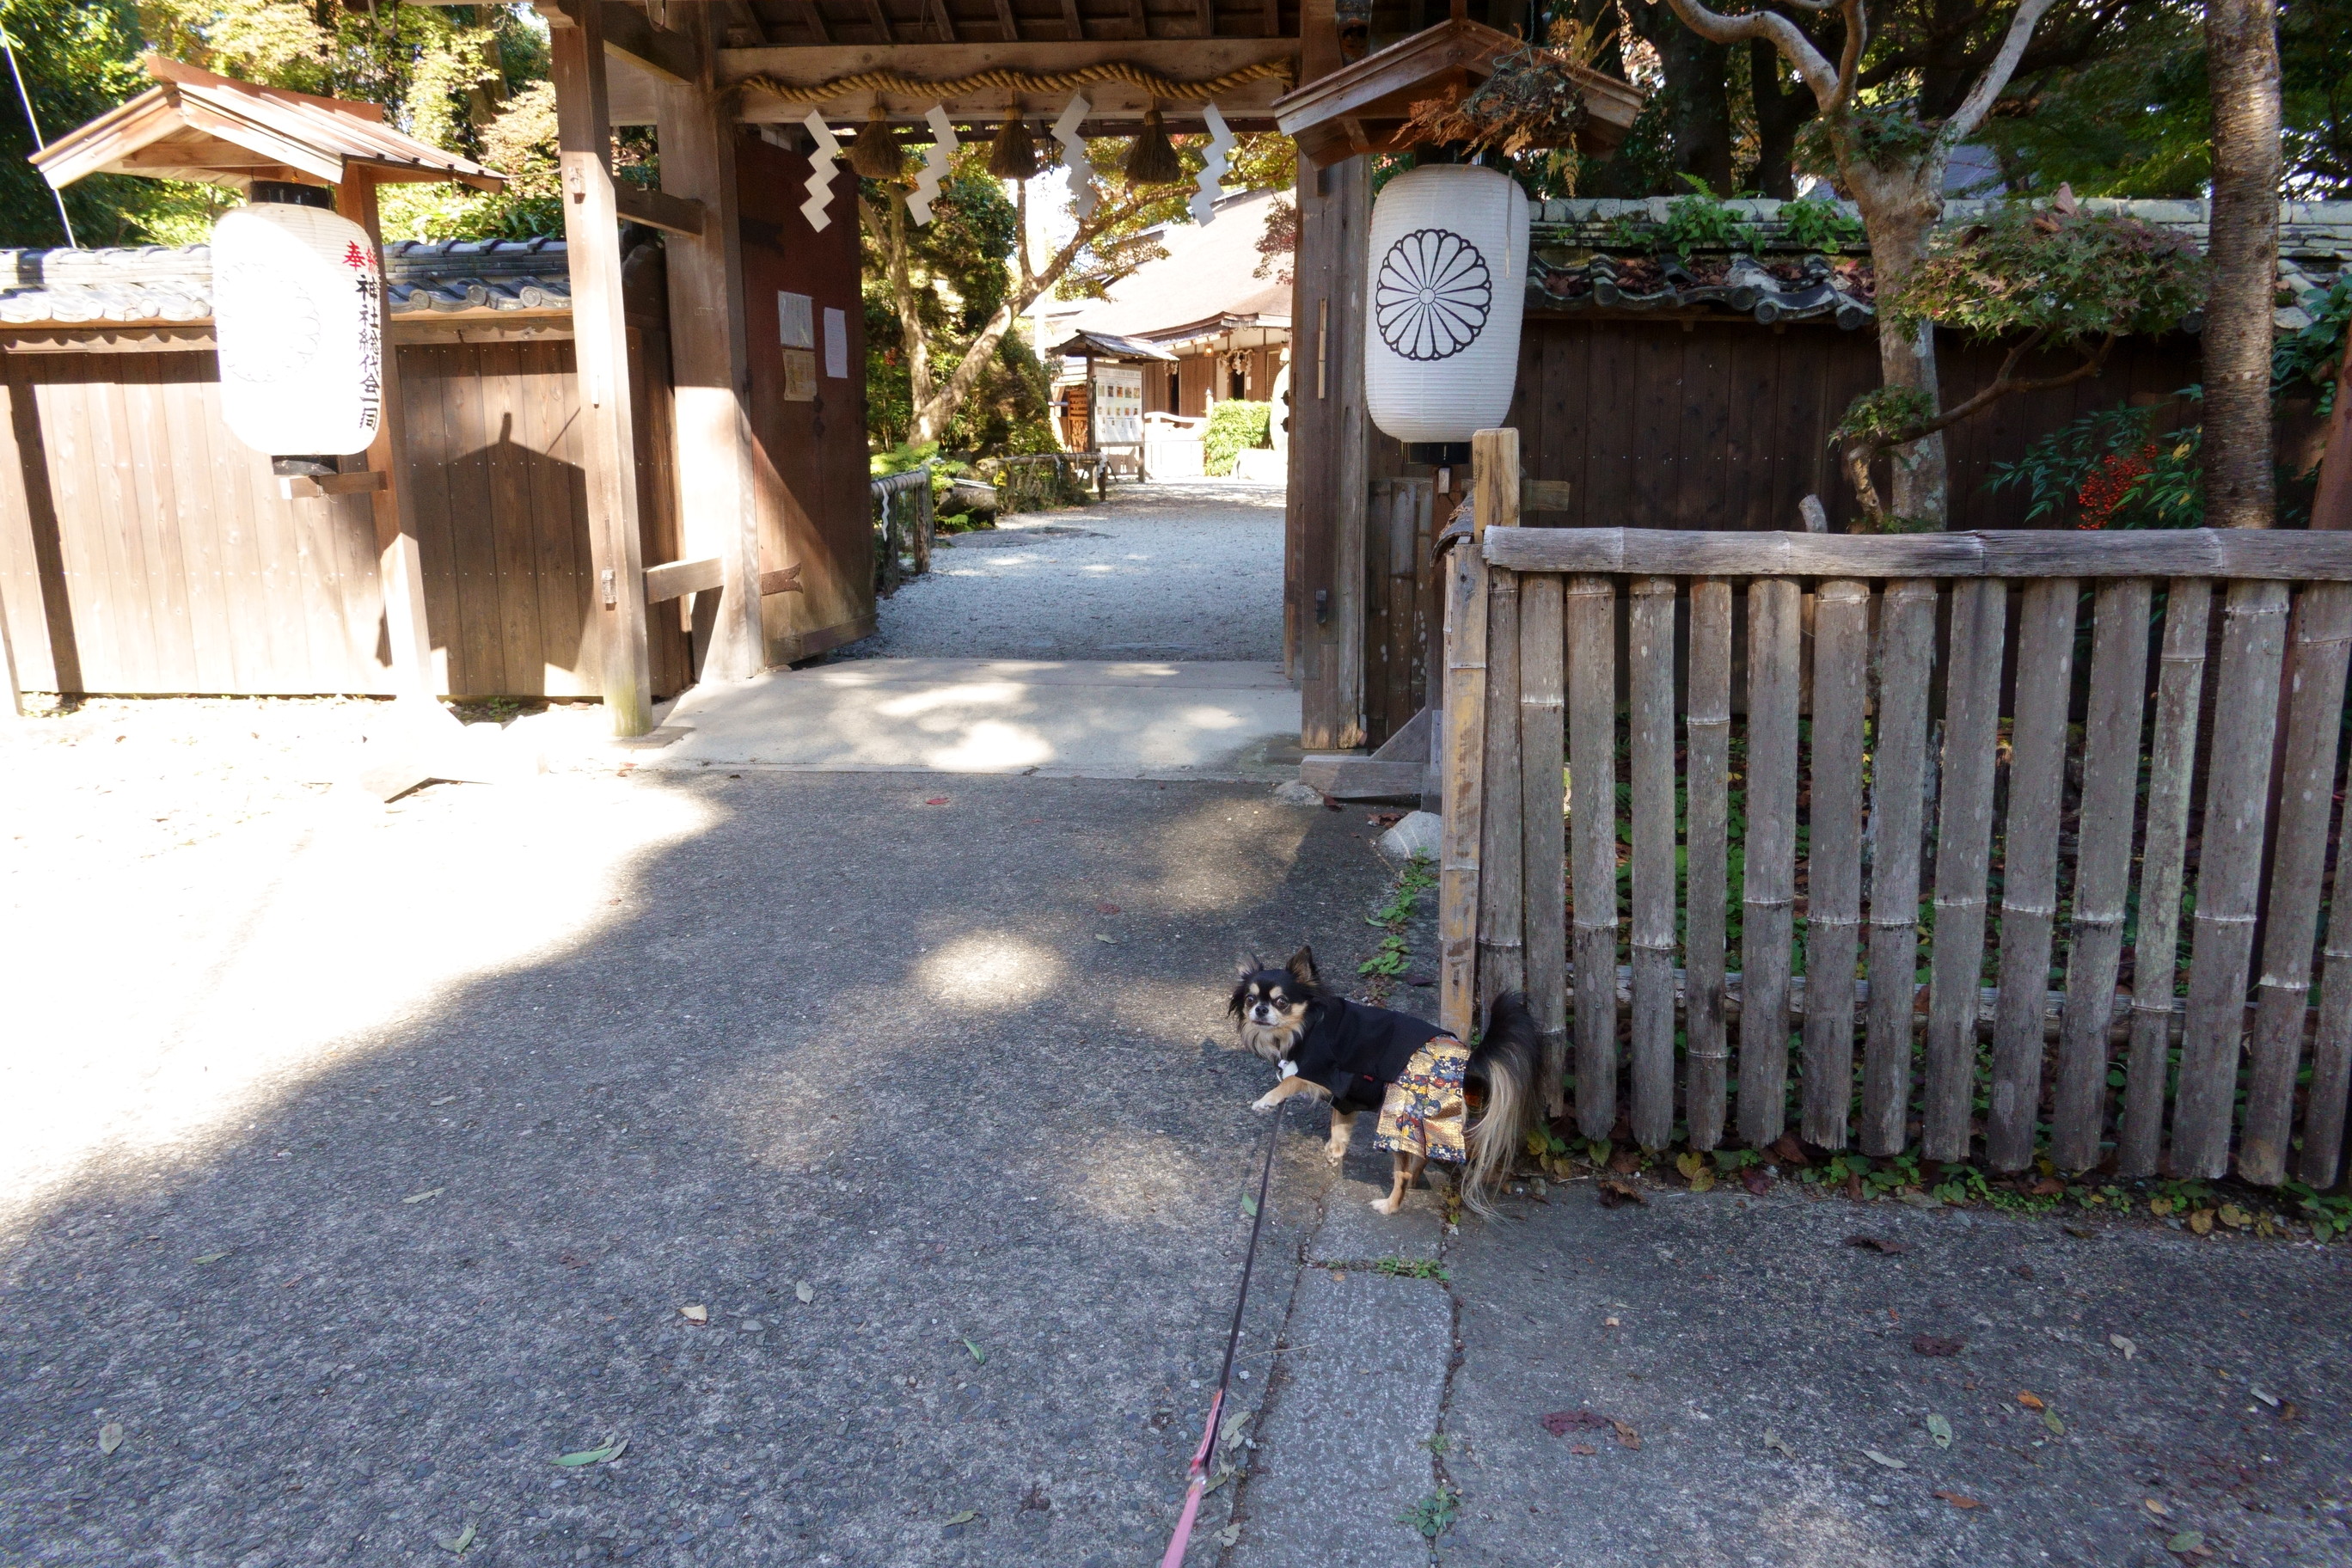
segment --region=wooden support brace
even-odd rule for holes
[[[719,589],[723,582],[722,560],[713,557],[694,561],[681,561],[646,567],[644,574],[646,598],[647,605],[664,603],[688,595]]]
[[[620,217],[674,234],[698,237],[706,231],[705,206],[699,200],[674,195],[665,192],[616,182],[614,188],[614,206]]]
[[[675,29],[655,26],[644,12],[616,0],[601,0],[604,49],[669,82],[689,83],[695,79],[698,52],[691,36]]]
[[[281,500],[315,499],[340,495],[378,492],[388,489],[388,476],[383,473],[372,469],[323,476],[283,476],[278,480]]]

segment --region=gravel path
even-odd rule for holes
[[[1283,488],[1224,480],[1192,480],[1116,486],[1107,504],[1010,517],[996,530],[943,539],[929,578],[914,580],[879,607],[879,632],[842,657],[1214,660],[1278,660],[1282,654]]]

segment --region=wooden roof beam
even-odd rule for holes
[[[1021,35],[1016,17],[1008,0],[994,0],[994,7],[1000,30],[1000,41],[1007,43],[1016,43],[1021,41]]]
[[[1067,40],[1083,41],[1087,37],[1076,0],[1061,0]]]
[[[620,0],[534,0],[535,8],[552,28],[578,26],[583,8],[590,4],[598,5],[604,51],[672,83],[693,81],[698,63],[692,38],[682,32],[655,26],[645,12]],[[461,0],[420,0],[425,4],[457,4]]]

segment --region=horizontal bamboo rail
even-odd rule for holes
[[[1447,531],[1445,978],[1448,1022],[1467,1025],[1471,1002],[1524,984],[1554,1041],[1546,1105],[1588,1137],[1766,1144],[1794,1129],[1810,1143],[2025,1170],[2045,1156],[2062,1170],[2336,1183],[2352,1093],[2352,921],[2333,926],[2334,860],[2347,846],[2342,739],[2352,645],[2352,535],[2199,531],[1863,536],[1520,527],[1480,462],[1517,464],[1516,433],[1485,432],[1475,445],[1471,513]]]

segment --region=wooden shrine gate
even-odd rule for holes
[[[2254,1183],[2336,1181],[2352,1069],[2352,933],[2327,921],[2352,621],[2352,536],[2297,532],[2050,532],[1870,536],[1517,528],[1516,431],[1478,436],[1469,511],[1449,530],[1444,668],[1442,1019],[1459,1031],[1494,992],[1524,986],[1549,1036],[1553,1114],[1570,1106],[1584,1136],[1612,1133],[1622,1091],[1639,1143],[1773,1142],[1795,1104],[1800,1134],[1814,1145],[1968,1161],[2017,1172],[2044,1152],[2060,1170],[2212,1178],[2234,1168]]]

